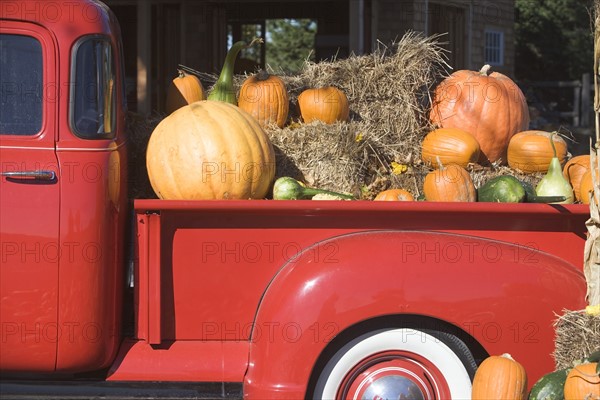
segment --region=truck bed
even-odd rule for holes
[[[138,260],[135,275],[137,313],[134,339],[124,344],[109,380],[155,380],[165,376],[173,380],[237,382],[254,377],[252,355],[269,357],[278,369],[258,374],[267,381],[307,379],[312,369],[299,368],[284,357],[302,357],[311,367],[327,345],[358,324],[405,316],[454,328],[472,340],[480,350],[477,356],[508,351],[523,362],[532,380],[553,369],[553,318],[565,308],[584,307],[585,285],[582,269],[589,206],[533,204],[331,201],[184,201],[136,200],[135,207],[138,237]],[[308,352],[299,348],[304,339],[319,343]],[[192,351],[200,355],[182,366],[181,360]],[[315,282],[325,282],[319,290],[306,294]]]

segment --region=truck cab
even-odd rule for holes
[[[0,321],[2,328],[0,367],[3,371],[50,373],[102,369],[112,362],[120,341],[124,212],[126,205],[125,99],[123,92],[122,58],[118,23],[108,8],[97,1],[58,2],[12,1],[1,3],[0,49],[1,89],[0,138],[0,221],[2,265],[0,272]]]

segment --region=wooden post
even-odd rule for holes
[[[137,47],[138,51],[137,60],[137,109],[140,114],[150,114],[151,110],[151,54],[151,3],[148,1],[137,1],[137,8],[138,27],[137,32]]]
[[[594,23],[594,68],[593,72],[594,76],[594,84],[595,92],[594,99],[595,121],[595,129],[596,137],[595,148],[598,149],[600,138],[600,92],[599,94],[600,84],[599,80],[600,72],[600,0],[594,0]]]
[[[581,122],[580,118],[582,106],[581,108],[581,96],[582,88],[581,84],[573,86],[573,126],[577,127],[581,127]]]
[[[590,73],[584,73],[582,77],[582,85],[580,121],[581,126],[585,128],[590,128],[590,121],[591,113],[593,110],[591,102],[591,77]]]

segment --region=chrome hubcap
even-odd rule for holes
[[[449,388],[441,372],[427,360],[411,353],[397,352],[386,352],[372,356],[358,363],[346,376],[338,392],[338,399],[367,400],[397,400],[402,399],[425,400],[450,398]]]

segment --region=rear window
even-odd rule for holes
[[[87,139],[97,139],[110,138],[114,136],[115,114],[116,105],[115,100],[115,89],[116,80],[112,47],[108,38],[100,36],[90,36],[81,40],[75,45],[72,62],[72,85],[70,114],[71,126],[74,133],[80,137]]]
[[[40,132],[42,125],[43,60],[41,43],[36,39],[29,36],[10,34],[0,34],[0,134],[15,135],[34,135]]]

